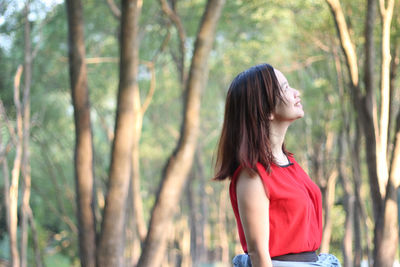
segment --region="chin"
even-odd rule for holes
[[[300,112],[296,118],[297,119],[303,118],[305,114],[303,113],[305,112],[301,112],[301,114]]]

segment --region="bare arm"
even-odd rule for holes
[[[272,267],[271,259],[269,253],[269,200],[264,189],[261,179],[258,174],[252,176],[248,170],[244,169],[240,175],[236,186],[239,212],[245,236],[249,254],[252,262],[252,266],[257,267]]]

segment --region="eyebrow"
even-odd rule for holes
[[[281,86],[281,87],[285,87],[283,86],[288,85],[288,82],[286,81],[282,83]]]

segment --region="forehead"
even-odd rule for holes
[[[285,83],[287,83],[287,79],[286,78],[283,74],[283,73],[276,69],[274,69],[274,71],[279,83],[281,86]]]

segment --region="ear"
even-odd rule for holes
[[[274,113],[271,113],[269,116],[269,120],[271,121],[274,120]]]

